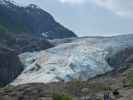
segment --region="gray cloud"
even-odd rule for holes
[[[93,3],[96,5],[104,8],[111,11],[116,14],[120,16],[122,16],[128,18],[132,18],[133,16],[133,0],[57,0],[60,1],[62,3],[76,4],[80,4]]]

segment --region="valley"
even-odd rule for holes
[[[0,0],[0,100],[133,100],[133,34],[129,34],[113,36],[89,36],[79,37],[72,31],[66,28],[54,19],[52,15],[45,11],[37,5],[31,4],[27,6],[21,6],[14,2],[7,0]],[[108,93],[111,99],[105,99],[104,96]],[[118,95],[114,95],[114,91],[119,93]]]

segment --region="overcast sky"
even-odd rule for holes
[[[25,5],[25,6],[32,3],[37,5],[43,9],[48,12],[54,17],[56,21],[60,22],[60,23],[74,32],[78,35],[81,36],[90,36],[95,35],[93,36],[100,35],[98,36],[103,35],[107,36],[121,34],[128,34],[133,33],[133,0],[13,0],[16,2],[20,4],[21,5]]]

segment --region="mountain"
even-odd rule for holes
[[[30,83],[40,83],[59,82],[66,81],[83,80],[87,80],[98,75],[103,75],[106,73],[113,72],[112,73],[126,70],[128,66],[122,66],[128,59],[133,53],[133,35],[131,34],[129,35],[125,35],[110,37],[90,37],[76,38],[70,41],[69,43],[61,44],[53,48],[45,50],[43,50],[39,52],[29,53],[25,53],[20,55],[20,58],[25,67],[23,73],[18,76],[18,78],[11,84],[16,85]]]
[[[23,38],[23,36],[26,36],[28,38],[34,37],[32,40],[28,39],[30,43],[33,39],[34,40],[43,44],[47,46],[42,47],[42,45],[35,48],[34,48],[35,50],[38,48],[39,50],[43,48],[45,49],[53,46],[45,39],[52,39],[63,38],[76,37],[76,35],[71,31],[64,27],[60,24],[54,20],[54,19],[51,15],[35,5],[32,4],[26,7],[20,6],[12,2],[5,0],[0,0],[0,39],[2,42],[3,43],[17,50],[18,48],[23,49],[24,49],[23,46],[22,46],[18,43],[19,39]],[[29,48],[29,51],[33,51],[34,50],[30,50]],[[31,47],[36,47],[34,45]],[[27,47],[28,49],[28,44],[27,43]],[[35,38],[37,39],[34,39]]]
[[[3,86],[7,85],[8,84],[14,80],[23,70],[23,68],[22,64],[19,59],[16,52],[13,50],[7,47],[0,44],[0,87]]]

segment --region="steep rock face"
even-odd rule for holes
[[[27,48],[23,47],[24,46],[16,40],[20,39],[24,41],[22,42],[26,42],[24,36],[26,36],[26,40],[27,40],[33,44],[34,44],[31,38],[35,37],[33,38],[37,41],[39,41],[32,46],[33,49],[36,50],[46,49],[52,47],[48,41],[46,40],[48,39],[67,38],[72,37],[76,37],[76,35],[71,31],[67,29],[57,22],[54,19],[51,15],[35,5],[30,5],[27,7],[18,6],[12,2],[5,0],[0,0],[0,40],[1,40],[3,44],[7,45],[11,48],[13,48],[17,50],[15,51],[22,52],[23,52],[23,50],[28,51],[34,51],[32,50],[27,45]],[[37,43],[40,43],[44,45],[40,45],[36,46]],[[18,51],[21,50],[22,49],[22,51]]]
[[[31,31],[31,33],[34,34],[44,36],[42,37],[50,39],[65,38],[76,37],[76,35],[71,31],[64,27],[59,23],[55,21],[53,17],[48,13],[43,10],[35,5],[32,4],[27,7],[23,8],[27,13],[29,16],[30,19],[31,17],[34,21],[33,20],[32,25],[30,25],[32,33]]]
[[[122,35],[124,36],[108,37],[92,37],[76,38],[72,41],[69,43],[62,44],[55,47],[47,50],[43,50],[39,52],[31,53],[25,53],[20,55],[20,58],[23,63],[25,67],[25,69],[23,72],[12,84],[16,85],[26,83],[32,83],[36,82],[40,83],[41,82],[45,83],[62,81],[83,80],[88,80],[88,79],[98,75],[101,74],[115,70],[119,70],[119,68],[130,55],[133,54],[133,35]]]
[[[76,35],[71,31],[67,29],[54,20],[54,19],[51,15],[35,5],[32,4],[27,7],[24,7],[18,6],[8,1],[4,0],[0,0],[0,18],[0,30],[5,31],[7,31],[12,32],[17,34],[26,33],[37,35],[39,36],[39,35],[49,39],[62,38],[76,37]],[[3,3],[1,3],[1,2],[5,2]]]
[[[13,50],[6,47],[2,45],[0,45],[0,86],[4,86],[10,83],[11,82],[22,72],[23,68],[23,67],[18,57],[17,56],[16,52]]]
[[[25,52],[29,52],[42,50],[47,49],[53,47],[53,46],[50,42],[45,39],[40,38],[35,36],[25,34],[25,35],[18,36],[14,37],[12,34],[11,32],[11,34],[7,34],[3,32],[4,36],[4,37],[3,39],[3,35],[1,37],[1,31],[0,33],[0,38],[1,44],[7,45],[9,47],[15,49],[18,54]]]
[[[14,50],[15,48],[19,54],[25,52],[31,52],[35,51],[44,50],[50,48],[51,48],[55,45],[53,45],[48,41],[47,40],[36,37],[34,36],[24,35],[22,36],[21,36],[17,38],[15,43],[17,43],[13,46]]]

